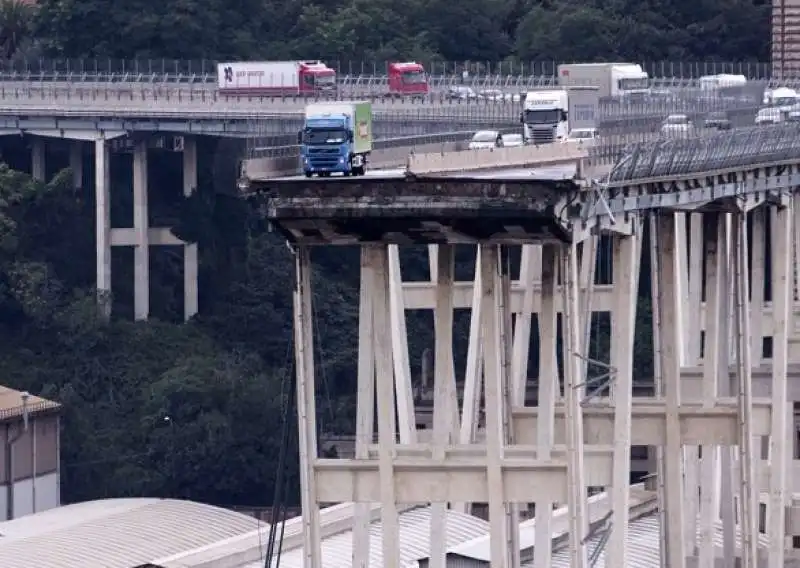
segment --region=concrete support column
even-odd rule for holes
[[[110,315],[111,309],[111,230],[110,207],[110,176],[109,149],[105,140],[101,138],[95,141],[95,198],[96,220],[96,262],[97,272],[96,281],[98,304],[101,316],[107,319]]]
[[[198,291],[198,249],[196,243],[185,243],[184,248],[184,307],[185,317],[187,321],[197,314],[199,308]],[[183,158],[183,196],[189,196],[197,189],[198,179],[197,146],[197,140],[193,137],[186,137],[184,141]]]
[[[69,166],[72,172],[73,189],[81,189],[83,186],[83,156],[82,152],[83,148],[83,142],[79,140],[69,142],[70,153],[69,156]]]
[[[366,247],[362,247],[359,310],[359,328],[357,394],[357,410],[355,459],[369,459],[368,449],[374,438],[375,398],[375,345],[373,320],[375,276],[370,250]],[[366,503],[356,503],[354,527],[352,564],[353,568],[369,568],[370,535],[370,506]]]
[[[581,401],[582,365],[579,358],[582,332],[579,314],[578,271],[577,247],[574,243],[561,248],[561,265],[563,300],[562,320],[563,338],[563,360],[568,488],[568,506],[570,510],[569,537],[570,564],[571,568],[587,568],[587,554],[585,538],[588,525],[587,500],[584,466],[583,420]]]
[[[613,304],[612,323],[614,331],[611,343],[611,367],[617,370],[613,385],[614,424],[612,507],[612,526],[607,561],[609,566],[628,566],[627,548],[630,477],[630,447],[632,415],[634,337],[639,267],[637,254],[639,250],[636,235],[614,238],[613,253],[613,287],[615,300]]]
[[[306,247],[299,247],[296,254],[296,285],[293,298],[294,310],[295,358],[296,374],[300,481],[301,485],[301,506],[302,510],[304,563],[308,568],[322,568],[321,551],[320,519],[314,470],[317,459],[317,436],[315,394],[312,295],[310,250]]]
[[[751,347],[747,237],[747,218],[745,213],[737,213],[734,217],[734,237],[733,241],[735,281],[734,291],[735,303],[736,368],[738,413],[738,422],[740,427],[738,453],[740,472],[739,503],[742,544],[741,568],[757,568],[757,555],[758,521],[757,494],[754,485],[755,463],[754,442],[752,430],[752,376]]]
[[[773,321],[774,331],[772,345],[772,416],[769,456],[770,468],[767,532],[769,536],[768,568],[783,568],[785,561],[785,537],[786,519],[785,508],[791,494],[787,487],[787,468],[792,457],[792,437],[789,433],[790,418],[792,410],[788,395],[787,369],[788,365],[788,339],[792,306],[792,222],[794,214],[791,206],[772,210],[772,257],[771,270]]]
[[[501,298],[501,289],[499,269],[499,251],[497,245],[481,244],[481,288],[483,296],[480,323],[483,336],[484,350],[485,400],[488,494],[489,518],[491,534],[490,543],[491,566],[509,566],[509,539],[506,508],[504,501],[504,485],[501,464],[506,443],[506,435],[504,427],[504,369],[502,363],[504,356],[502,352],[506,349],[501,339],[502,325],[500,314]]]
[[[390,265],[389,254],[385,245],[370,246],[371,264],[374,269],[374,294],[373,317],[376,369],[376,383],[378,435],[378,461],[381,509],[383,564],[386,568],[400,568],[399,516],[395,494],[394,471],[394,458],[396,450],[395,389],[400,388],[400,384],[393,380],[392,365],[392,335],[390,331],[390,300],[392,295],[389,281]],[[413,405],[411,411],[413,416]]]
[[[399,251],[397,245],[388,245],[388,270],[385,276],[388,280],[389,323],[391,324],[391,341],[389,354],[394,370],[395,390],[397,408],[398,428],[400,443],[405,444],[411,444],[416,442],[416,425],[408,348],[407,333],[399,256]]]
[[[537,447],[537,459],[544,461],[552,459],[552,449],[555,442],[554,432],[555,424],[555,403],[560,394],[559,377],[557,363],[557,314],[555,301],[557,274],[558,250],[554,245],[544,245],[542,249],[542,280],[541,311],[539,316],[540,338],[540,365],[538,387]],[[535,519],[534,568],[550,568],[552,563],[553,501],[536,502]]]
[[[31,174],[34,180],[42,182],[46,182],[46,143],[44,138],[38,137],[34,137],[32,140],[32,170]]]
[[[454,317],[453,306],[454,250],[453,245],[439,245],[437,253],[437,269],[435,273],[436,283],[436,305],[434,313],[435,344],[434,375],[433,441],[432,456],[434,460],[444,461],[447,446],[452,443],[453,425],[453,405],[457,404],[453,355],[453,331]],[[431,568],[446,568],[446,503],[432,503],[432,512],[430,530],[431,553],[430,564]]]
[[[666,415],[664,462],[664,496],[667,520],[666,543],[666,565],[672,568],[686,568],[684,510],[681,432],[679,417],[680,393],[680,360],[683,336],[678,313],[681,299],[679,277],[679,256],[677,249],[675,213],[660,213],[657,218],[657,232],[655,237],[659,251],[659,262],[657,275],[659,295],[657,305],[653,308],[658,310],[660,350],[659,355],[665,399]]]
[[[703,406],[713,407],[718,396],[718,380],[721,370],[728,370],[727,349],[720,349],[720,337],[725,327],[722,317],[724,312],[722,308],[723,302],[727,300],[728,290],[722,288],[722,283],[726,281],[727,262],[726,251],[728,235],[724,215],[710,212],[706,217],[704,232],[703,247],[706,260],[706,308],[705,341],[703,356]],[[716,526],[719,515],[719,446],[702,446],[700,520],[700,541],[698,547],[699,561],[698,568],[715,568],[715,544]]]
[[[133,205],[134,253],[134,319],[139,320],[146,320],[149,315],[149,236],[147,143],[143,140],[136,142],[133,154]]]

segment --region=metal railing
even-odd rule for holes
[[[800,161],[800,125],[796,122],[765,126],[754,126],[736,129],[729,132],[674,139],[663,137],[654,141],[630,145],[624,151],[609,176],[610,183],[622,183],[627,181],[658,178],[672,178],[705,172],[721,171],[767,164]]]
[[[125,60],[108,58],[88,59],[54,59],[36,58],[0,62],[0,73],[4,76],[31,77],[46,77],[50,80],[79,79],[83,77],[101,78],[108,81],[181,82],[215,82],[218,61],[210,60],[183,60],[161,59]],[[450,77],[461,80],[467,72],[466,79],[475,78],[480,82],[495,85],[504,84],[509,78],[526,77],[556,77],[558,65],[570,61],[505,61],[501,62],[475,61],[450,62],[438,60],[419,61],[432,77]],[[696,62],[668,61],[634,62],[639,64],[653,77],[664,77],[684,79],[723,73],[744,75],[749,79],[768,79],[772,77],[770,63],[756,62],[727,62],[705,61]],[[389,61],[344,61],[335,56],[323,56],[319,58],[342,76],[359,77],[385,77]]]

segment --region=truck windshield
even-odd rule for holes
[[[546,109],[544,110],[525,110],[524,114],[525,124],[557,124],[560,120],[561,110],[557,109]]]
[[[305,128],[303,135],[303,142],[310,145],[333,144],[342,144],[347,138],[346,132],[342,129],[324,128]]]
[[[410,71],[401,73],[402,81],[405,84],[426,84],[426,77],[424,72],[420,71]]]
[[[331,86],[335,84],[335,75],[313,75],[313,81],[315,85],[320,86]]]
[[[619,90],[647,89],[649,85],[649,80],[645,77],[640,78],[624,78],[619,80]]]

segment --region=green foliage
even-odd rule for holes
[[[577,3],[566,0],[463,0],[459,2],[408,0],[309,0],[293,3],[270,0],[170,0],[157,2],[147,0],[119,3],[97,0],[40,0],[34,28],[36,35],[50,56],[77,58],[255,59],[320,58],[342,61],[381,61],[411,58],[495,62],[511,57],[523,60],[556,61],[593,60],[768,60],[770,5],[756,0],[709,0],[695,4],[679,0],[632,2],[628,0]]]

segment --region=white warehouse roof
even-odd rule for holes
[[[74,504],[0,523],[0,567],[5,568],[130,568],[151,562],[155,558],[199,547],[257,529],[260,523],[257,519],[225,509],[189,501],[136,498],[132,499],[110,499]]]
[[[430,535],[431,507],[420,507],[401,512],[399,521],[400,531],[401,568],[417,568],[417,561],[430,556]],[[461,543],[487,534],[489,527],[488,522],[473,516],[448,509],[447,514],[445,537],[447,547],[454,547]],[[352,568],[352,529],[329,537],[322,541],[322,556],[325,568]],[[374,521],[370,528],[370,566],[383,567],[382,546],[382,525],[380,521]],[[284,550],[280,559],[280,568],[304,568],[302,547],[288,551]],[[263,564],[253,563],[246,568],[262,568]]]

